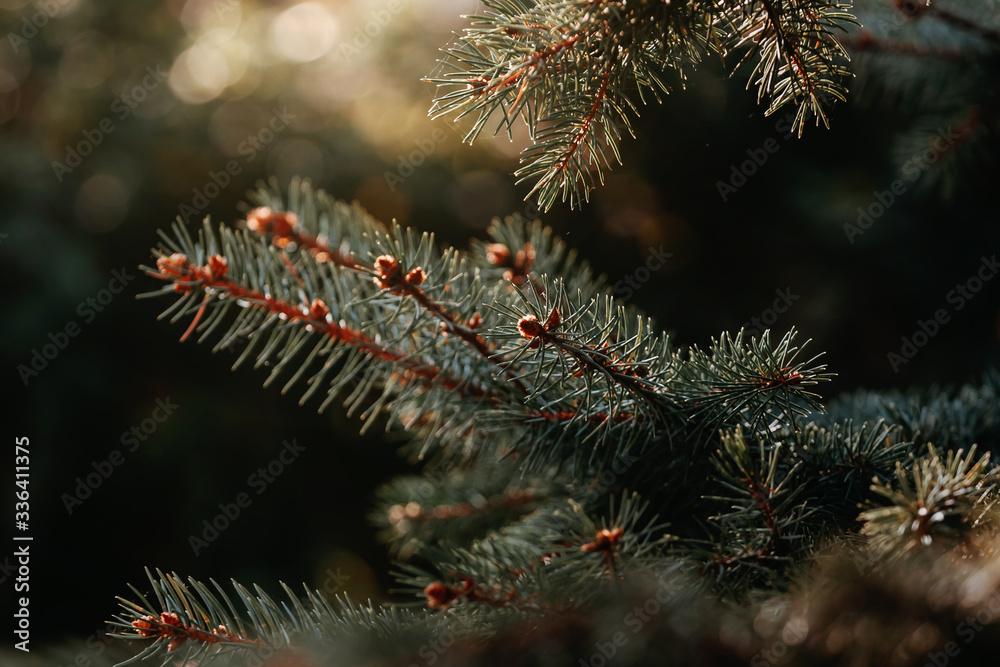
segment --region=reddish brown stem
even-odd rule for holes
[[[227,294],[231,298],[244,300],[257,307],[275,314],[285,320],[308,326],[334,340],[356,347],[377,358],[397,364],[412,376],[476,397],[487,397],[491,394],[486,388],[465,383],[444,374],[436,367],[411,359],[409,355],[376,342],[360,331],[315,317],[311,309],[297,307],[274,298],[246,288],[231,279],[215,275],[208,267],[199,267],[189,263],[186,257],[181,258],[162,258],[158,263],[161,272],[146,271],[151,277],[174,282],[176,290],[187,291],[195,287],[218,290]]]
[[[751,475],[743,480],[762,514],[765,522],[771,535],[773,549],[777,549],[781,539],[781,535],[778,527],[769,501],[769,496],[774,491],[763,486]]]
[[[781,26],[779,13],[774,6],[772,0],[758,0],[764,7],[765,13],[777,40],[779,49],[779,59],[781,55],[781,51],[785,51],[786,57],[794,71],[801,78],[806,90],[810,95],[814,93],[815,86],[810,80],[797,47],[785,34]]]
[[[560,159],[553,173],[562,173],[582,144],[602,105],[609,85],[611,63],[610,59],[605,65],[601,80],[593,102],[588,112],[573,138],[568,149]]]
[[[176,614],[169,612],[162,612],[158,618],[151,615],[144,616],[131,622],[140,637],[154,637],[169,639],[168,651],[176,650],[188,640],[193,640],[209,644],[222,643],[222,642],[256,646],[262,645],[261,640],[252,640],[230,633],[226,627],[221,625],[214,631],[202,630],[185,625]]]
[[[570,47],[584,37],[584,33],[578,33],[546,49],[533,53],[515,67],[513,72],[498,81],[484,85],[475,94],[488,94],[517,82],[544,60]]]

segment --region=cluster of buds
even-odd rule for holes
[[[495,266],[506,268],[503,277],[519,287],[528,280],[536,255],[531,243],[527,243],[516,253],[512,254],[510,249],[505,245],[500,243],[493,243],[486,246],[486,252],[487,260]]]
[[[382,289],[391,289],[399,278],[400,274],[400,269],[398,261],[394,257],[387,255],[382,255],[377,258],[374,263],[374,267],[376,271],[376,275],[373,282]]]
[[[620,526],[613,529],[602,529],[597,532],[595,541],[581,546],[581,550],[585,552],[609,552],[613,551],[614,547],[624,534],[624,531]]]
[[[474,579],[467,576],[463,576],[463,583],[458,586],[449,586],[439,581],[431,582],[424,590],[424,594],[427,599],[427,606],[433,608],[446,608],[453,602],[468,595],[475,590],[476,585]]]
[[[427,605],[431,608],[446,608],[457,600],[464,598],[470,601],[483,603],[492,606],[499,606],[515,598],[517,594],[515,590],[504,592],[495,590],[486,592],[482,587],[477,585],[473,578],[464,574],[460,576],[463,583],[451,586],[439,581],[432,582],[424,590],[424,594],[427,599]]]
[[[223,641],[232,641],[242,639],[231,633],[225,625],[219,625],[215,631],[202,631],[186,626],[177,615],[171,612],[162,612],[159,618],[148,615],[132,621],[131,625],[140,637],[155,637],[170,638],[167,651],[172,652],[181,646],[187,639],[192,638],[211,643]]]
[[[288,212],[273,211],[269,206],[254,208],[247,214],[246,223],[248,229],[258,234],[265,235],[271,235],[281,238],[286,238],[292,235],[299,220],[294,213]]]
[[[182,283],[202,280],[221,280],[228,272],[228,263],[225,258],[217,254],[211,256],[204,267],[194,266],[186,254],[180,253],[174,253],[168,256],[160,256],[156,262],[160,278],[171,280],[180,280],[174,286],[175,292],[186,293],[191,291],[192,285]]]
[[[359,268],[359,264],[353,257],[348,249],[339,252],[329,247],[323,242],[300,229],[298,217],[293,213],[285,211],[275,211],[268,207],[258,207],[247,214],[246,225],[249,230],[264,236],[270,235],[273,244],[280,248],[285,248],[294,242],[301,249],[307,251],[319,263],[332,262],[348,268]]]
[[[158,258],[157,263],[161,278],[168,279],[181,280],[174,285],[174,290],[181,293],[191,292],[192,284],[182,284],[183,282],[204,280],[217,281],[225,277],[228,271],[228,261],[220,255],[216,254],[210,256],[206,265],[201,267],[192,265],[188,257],[182,253],[175,253],[171,255]]]
[[[140,619],[133,620],[131,625],[137,629],[137,633],[143,637],[148,637],[161,635],[165,632],[173,632],[170,627],[182,627],[182,623],[177,615],[170,612],[163,612],[158,619],[152,616],[145,616]]]
[[[143,637],[157,636],[170,638],[168,645],[168,652],[174,651],[186,641],[186,628],[176,614],[169,612],[162,612],[159,619],[152,616],[145,616],[132,622],[132,626],[136,628],[138,634]]]
[[[323,322],[326,322],[330,311],[329,307],[321,300],[315,297],[307,310],[308,314],[311,319]]]
[[[546,333],[556,330],[561,324],[561,316],[557,308],[553,308],[544,324],[540,322],[536,316],[532,315],[526,315],[519,320],[517,325],[520,333],[523,337],[532,340],[533,344],[537,344],[537,339]]]
[[[174,253],[169,256],[163,256],[157,259],[157,267],[162,275],[168,277],[187,277],[190,273],[190,260],[184,253]]]
[[[207,267],[208,275],[213,279],[218,280],[224,277],[228,270],[228,263],[225,258],[217,254],[210,256]]]
[[[414,287],[421,285],[426,280],[426,275],[422,267],[415,267],[403,276],[398,260],[389,255],[382,255],[375,260],[374,267],[376,274],[373,281],[380,289],[390,290],[394,293],[399,293],[400,281]]]

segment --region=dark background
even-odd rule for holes
[[[486,139],[468,148],[453,125],[426,117],[435,89],[422,81],[474,2],[403,1],[368,41],[352,42],[388,3],[322,2],[284,14],[292,2],[66,0],[27,43],[0,42],[0,273],[3,279],[4,424],[8,442],[25,435],[31,440],[31,604],[34,646],[100,632],[130,582],[143,588],[145,566],[226,582],[231,577],[276,593],[279,580],[377,600],[387,596],[389,562],[366,517],[376,485],[408,467],[377,426],[361,438],[361,422],[338,407],[323,413],[261,385],[266,375],[247,368],[230,373],[233,356],[178,339],[187,325],[156,321],[167,300],[134,300],[158,284],[138,273],[157,235],[231,158],[243,169],[201,213],[232,222],[256,180],[273,176],[284,186],[297,173],[342,199],[357,200],[377,217],[436,232],[442,241],[463,247],[497,215],[536,213],[512,175],[521,143]],[[644,108],[634,127],[639,139],[622,142],[622,161],[581,212],[558,205],[542,217],[613,283],[635,271],[661,245],[673,256],[631,298],[674,334],[678,345],[702,344],[761,315],[786,288],[799,297],[772,327],[780,334],[795,325],[838,376],[820,390],[827,399],[854,388],[905,388],[973,381],[1000,358],[1000,281],[992,281],[958,313],[945,296],[1000,248],[997,203],[995,61],[981,44],[934,32],[939,42],[972,55],[959,63],[895,56],[858,59],[850,101],[832,107],[830,130],[808,126],[802,139],[785,137],[746,87],[746,79],[710,61],[662,105]],[[913,182],[864,234],[851,243],[843,228],[900,176],[901,165],[948,125],[970,129],[968,138]],[[952,317],[915,357],[895,372],[886,357],[941,307]],[[245,490],[254,502],[197,557],[188,538]],[[26,386],[17,370],[72,320],[81,332]],[[291,438],[307,449],[260,496],[248,487],[248,476],[275,458]],[[716,184],[772,137],[780,148],[723,203]],[[107,116],[115,129],[60,182],[51,167]],[[287,107],[297,117],[248,163],[239,142],[265,125],[273,107]],[[118,448],[125,462],[70,514],[62,498]],[[423,165],[393,191],[384,176],[439,127],[447,134]],[[167,398],[179,406],[135,452],[125,452],[119,439]],[[121,120],[112,105],[158,63],[172,74]],[[116,269],[137,277],[88,323],[76,308],[106,287]],[[0,0],[3,35],[20,34],[39,8],[19,0]],[[920,39],[919,25],[871,24],[873,32],[896,40]],[[13,576],[0,573],[3,598],[13,598]]]

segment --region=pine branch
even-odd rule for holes
[[[244,614],[220,590],[162,575],[153,582],[157,605],[138,595],[116,622],[128,637],[152,642],[140,656],[209,662],[264,650],[328,656],[346,650],[400,661],[445,629],[471,645],[516,623],[587,613],[624,595],[646,574],[689,571],[714,595],[747,601],[757,589],[789,586],[824,544],[868,538],[866,554],[919,553],[929,535],[934,547],[958,548],[977,559],[988,556],[997,486],[990,458],[950,452],[946,460],[926,443],[931,434],[950,446],[981,438],[997,439],[997,373],[977,387],[935,392],[931,398],[860,395],[827,416],[813,388],[831,376],[817,356],[807,357],[792,331],[778,339],[722,335],[707,349],[674,350],[652,322],[610,298],[602,283],[542,226],[495,222],[489,242],[475,244],[470,253],[435,248],[431,237],[380,224],[303,186],[284,203],[263,191],[241,231],[204,225],[196,241],[181,224],[166,236],[149,275],[167,284],[158,293],[176,298],[165,315],[194,320],[184,335],[206,339],[229,326],[215,347],[250,338],[241,358],[274,365],[272,376],[296,368],[286,388],[312,370],[310,392],[351,390],[347,403],[412,431],[414,447],[428,464],[423,477],[400,480],[382,491],[377,519],[401,559],[399,580],[421,611],[377,610],[340,602],[339,610],[309,596],[282,604],[237,587]],[[476,315],[475,344],[450,324],[469,322]],[[857,516],[857,506],[881,496],[891,503]],[[401,649],[376,648],[400,640]]]
[[[662,531],[666,527],[635,494],[627,494],[618,501],[612,500],[607,509],[598,513],[604,518],[595,519],[577,503],[563,501],[548,511],[537,511],[506,527],[498,534],[490,534],[466,547],[456,547],[443,542],[429,547],[422,554],[434,566],[432,571],[410,564],[402,564],[396,580],[405,587],[399,592],[407,593],[430,609],[448,609],[456,606],[497,609],[504,608],[526,612],[552,612],[584,607],[610,589],[616,589],[626,575],[645,570],[652,555],[659,553],[671,538]]]
[[[796,461],[787,447],[760,442],[753,447],[749,446],[741,429],[722,436],[721,443],[712,460],[715,471],[713,486],[721,487],[724,495],[706,495],[704,499],[724,503],[725,510],[709,518],[721,527],[718,551],[706,560],[706,569],[726,573],[726,577],[743,576],[743,566],[750,564],[755,568],[775,569],[796,557],[802,557],[800,552],[808,543],[802,525],[816,510],[804,502],[800,460]]]
[[[229,662],[235,654],[243,656],[265,653],[269,656],[291,646],[290,630],[294,629],[296,635],[321,636],[333,618],[333,611],[318,593],[307,592],[310,607],[304,607],[288,588],[284,587],[292,602],[292,608],[278,603],[258,589],[256,595],[237,583],[232,582],[244,612],[238,613],[232,600],[215,581],[210,588],[192,578],[185,582],[175,574],[165,574],[157,570],[156,575],[146,569],[157,603],[152,605],[138,588],[130,586],[138,602],[118,597],[123,612],[110,623],[121,631],[113,636],[133,640],[152,640],[150,644],[132,660],[147,659],[164,652],[173,654],[163,663],[190,664],[190,660],[203,661],[224,658]]]
[[[425,270],[419,266],[408,269],[401,267],[395,257],[383,254],[371,264],[361,262],[348,250],[331,248],[322,237],[311,234],[305,230],[294,213],[273,210],[267,206],[254,209],[247,214],[246,226],[249,230],[269,238],[274,245],[284,251],[293,248],[300,252],[307,252],[319,263],[331,262],[336,267],[369,275],[380,288],[393,294],[411,298],[425,310],[440,321],[444,332],[455,335],[471,346],[475,352],[485,359],[490,359],[492,351],[475,329],[481,322],[481,317],[474,316],[469,322],[461,322],[456,314],[448,311],[442,304],[437,302],[420,287],[426,278]],[[515,384],[520,391],[527,392],[527,387],[514,380]],[[389,233],[383,232],[387,241]]]
[[[608,0],[548,0],[530,3],[512,0],[487,0],[484,13],[472,17],[472,25],[453,47],[446,48],[442,74],[428,79],[440,87],[430,115],[474,118],[465,140],[474,142],[491,118],[500,117],[495,131],[510,134],[517,117],[523,118],[534,144],[523,151],[518,178],[535,182],[529,196],[536,195],[543,211],[551,207],[559,197],[574,206],[588,199],[590,190],[603,180],[603,171],[620,159],[617,144],[624,132],[631,134],[630,120],[648,97],[658,100],[711,50],[726,55],[741,50],[760,58],[755,71],[760,99],[769,98],[768,114],[787,104],[799,105],[795,123],[800,133],[809,115],[827,124],[825,109],[831,99],[844,99],[847,55],[833,34],[854,20],[845,5],[826,1],[746,0],[728,5],[699,2],[627,2]]]
[[[819,2],[787,2],[780,0],[761,0],[750,3],[741,25],[737,29],[742,35],[740,44],[754,43],[759,53],[759,61],[752,75],[758,86],[758,102],[766,95],[772,99],[767,114],[773,113],[786,104],[796,102],[799,106],[793,126],[802,135],[806,119],[811,115],[829,127],[824,110],[828,97],[844,101],[846,90],[839,80],[850,75],[844,63],[848,60],[847,53],[833,35],[835,30],[855,20],[846,10],[850,5]]]
[[[148,646],[122,665],[141,660],[158,660],[161,665],[230,665],[237,666],[271,664],[317,665],[328,664],[329,656],[335,655],[347,665],[383,657],[388,662],[414,658],[418,645],[445,630],[459,634],[476,635],[472,626],[461,627],[434,614],[413,612],[396,607],[378,608],[353,604],[345,598],[336,598],[333,605],[319,592],[306,589],[301,597],[282,584],[287,601],[279,602],[257,587],[252,591],[233,580],[235,600],[214,580],[207,586],[191,577],[184,581],[175,574],[153,573],[147,569],[155,604],[135,586],[130,586],[135,601],[118,597],[122,611],[110,624],[120,630],[112,636],[131,641],[149,642]]]
[[[692,348],[689,363],[681,368],[691,387],[686,392],[687,401],[714,424],[743,424],[751,434],[760,432],[767,417],[794,421],[795,416],[823,410],[818,395],[806,389],[833,377],[826,370],[826,364],[814,364],[821,354],[802,362],[794,363],[804,347],[793,345],[796,334],[793,329],[772,347],[769,331],[745,344],[742,330],[735,337],[725,334],[713,341],[710,353]]]

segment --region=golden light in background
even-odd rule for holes
[[[240,80],[247,71],[251,56],[248,44],[239,36],[243,23],[243,12],[240,3],[221,0],[188,0],[181,12],[180,20],[188,34],[196,39],[194,44],[177,56],[171,69],[170,86],[177,97],[187,103],[200,104],[213,100]],[[237,97],[249,94],[257,85],[237,86],[229,97]]]
[[[199,42],[178,56],[171,71],[170,82],[172,89],[185,101],[196,103],[210,100],[218,96],[228,81],[229,69],[224,54],[214,46]]]
[[[242,8],[241,3],[233,0],[188,0],[181,11],[180,20],[186,31],[189,35],[196,38],[210,29],[222,29],[228,37],[234,36],[240,27],[242,16]]]
[[[316,2],[303,2],[293,6],[279,14],[271,27],[271,44],[274,51],[290,61],[302,63],[315,60],[328,53],[333,46],[338,33],[338,23],[328,9]]]
[[[197,42],[177,57],[171,70],[169,82],[172,90],[183,101],[195,104],[207,102],[219,96],[226,87],[233,79],[233,72],[226,54],[221,48],[203,39]]]

